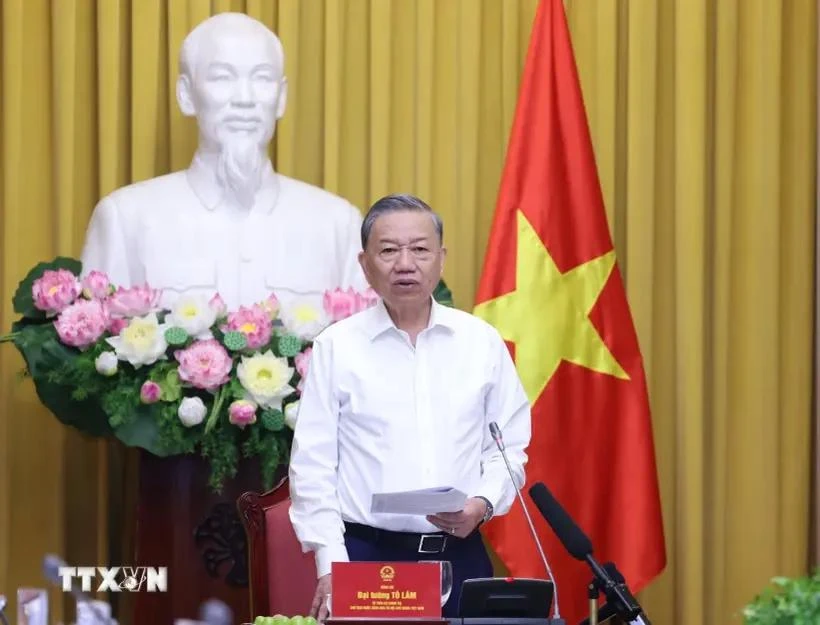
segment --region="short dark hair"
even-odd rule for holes
[[[439,244],[443,244],[443,222],[439,215],[426,203],[418,197],[407,194],[392,194],[381,198],[372,205],[363,219],[361,230],[361,240],[362,250],[366,249],[372,228],[377,218],[388,213],[404,211],[426,212],[431,216],[439,240]]]

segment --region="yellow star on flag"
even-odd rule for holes
[[[577,266],[566,273],[560,272],[546,247],[520,209],[517,213],[517,233],[516,290],[478,305],[473,312],[495,327],[505,340],[516,343],[516,367],[530,401],[534,403],[541,394],[562,360],[625,380],[630,378],[613,355],[588,317],[606,283],[615,263],[614,250]]]

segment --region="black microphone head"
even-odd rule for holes
[[[530,497],[570,555],[579,560],[584,561],[593,552],[591,541],[577,525],[553,496],[543,483],[537,482],[529,490]]]
[[[43,560],[42,570],[46,579],[51,582],[57,584],[63,584],[59,573],[59,568],[67,566],[66,562],[54,554],[47,554]]]
[[[492,437],[497,447],[503,454],[505,450],[505,446],[503,440],[501,431],[499,427],[496,422],[491,422],[489,425],[489,429]]]

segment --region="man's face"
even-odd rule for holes
[[[368,281],[375,291],[392,307],[405,307],[409,304],[422,304],[430,298],[441,277],[446,250],[441,246],[431,214],[425,212],[408,210],[384,214],[376,219],[369,236],[366,249],[360,254],[360,262]]]
[[[201,137],[211,148],[220,148],[232,143],[267,146],[273,136],[276,123],[284,111],[286,88],[281,61],[274,46],[267,37],[250,29],[246,31],[238,30],[231,32],[223,32],[208,38],[203,42],[193,79],[193,96]]]

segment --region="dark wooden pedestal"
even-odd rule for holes
[[[207,463],[198,456],[180,456],[161,458],[142,451],[139,462],[139,487],[136,528],[136,561],[139,566],[168,566],[168,593],[137,593],[134,597],[134,624],[170,624],[177,618],[196,618],[201,604],[211,598],[222,600],[232,609],[235,623],[249,622],[250,613],[246,536],[237,512],[236,501],[245,491],[262,491],[262,486],[257,461],[241,461],[237,475],[225,484],[221,494],[217,495],[208,487],[209,469]]]

